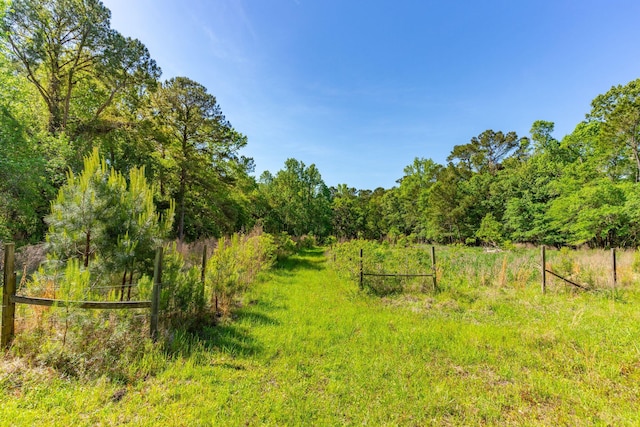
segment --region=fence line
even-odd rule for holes
[[[360,289],[363,290],[364,288],[364,276],[379,277],[431,277],[432,281],[433,291],[437,291],[436,265],[435,248],[433,245],[431,248],[431,259],[432,263],[431,267],[432,273],[426,274],[410,274],[388,273],[368,273],[364,271],[363,253],[363,249],[360,249]]]
[[[587,286],[579,284],[553,271],[546,266],[546,248],[543,244],[541,247],[541,280],[542,293],[545,294],[546,292],[546,272],[562,280],[567,283],[584,290],[589,290],[591,289]],[[613,290],[616,291],[617,281],[617,268],[616,249],[612,247],[611,251],[612,257],[612,276]]]
[[[158,335],[158,315],[160,303],[160,297],[162,282],[162,265],[163,251],[161,246],[157,249],[155,258],[152,297],[151,301],[72,301],[16,295],[15,248],[14,243],[6,243],[5,248],[5,256],[3,284],[4,285],[2,305],[2,321],[0,333],[0,347],[5,348],[10,345],[15,333],[15,304],[22,304],[55,307],[70,307],[84,309],[127,309],[150,308],[150,335],[155,340]]]
[[[14,295],[10,298],[12,302],[30,305],[46,306],[51,307],[64,307],[86,309],[126,309],[147,308],[151,308],[151,301],[116,301],[112,302],[106,301],[76,301],[60,300],[35,297],[29,297],[17,295]]]

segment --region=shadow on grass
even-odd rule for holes
[[[267,313],[287,308],[285,304],[277,305],[270,301],[260,300],[254,300],[249,302],[247,306],[241,308],[234,313],[234,322],[248,324],[251,326],[258,325],[268,325],[275,326],[280,324],[280,322],[267,314]]]
[[[279,261],[276,265],[276,270],[293,272],[299,270],[314,270],[319,271],[325,268],[324,264],[326,260],[324,256],[324,250],[320,248],[313,248],[311,249],[304,249],[293,255],[285,259]]]
[[[219,351],[234,356],[240,356],[245,357],[257,355],[262,351],[262,346],[251,335],[246,327],[233,323],[204,328],[198,335],[198,336],[205,349]]]
[[[246,306],[236,310],[231,320],[225,320],[215,324],[209,323],[202,324],[198,327],[192,327],[187,330],[178,331],[169,346],[169,352],[186,357],[190,357],[196,352],[203,350],[207,352],[221,352],[236,357],[248,357],[260,354],[263,349],[262,345],[252,336],[251,331],[254,326],[278,326],[280,322],[268,314],[271,312],[286,308],[286,306],[275,305],[267,301],[254,300]]]
[[[233,356],[248,357],[260,354],[263,350],[263,346],[252,336],[251,331],[253,327],[268,326],[276,326],[281,323],[269,314],[275,311],[285,309],[286,306],[269,301],[261,300],[254,300],[234,312],[232,320],[213,324],[202,323],[198,326],[189,328],[178,333],[169,345],[169,352],[188,357],[198,351],[219,351]],[[276,274],[294,274],[298,271],[305,270],[323,270],[325,261],[324,251],[320,248],[302,250],[296,254],[276,264]]]

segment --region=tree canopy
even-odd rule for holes
[[[0,0],[0,151],[0,239],[27,242],[43,241],[50,225],[67,229],[68,235],[50,234],[50,241],[59,240],[58,247],[72,247],[85,264],[97,250],[96,235],[116,247],[125,248],[127,240],[146,233],[134,219],[153,208],[159,216],[175,211],[176,217],[169,236],[183,240],[217,237],[258,226],[268,231],[344,239],[361,238],[494,245],[510,242],[542,243],[557,245],[634,246],[640,245],[640,79],[611,87],[606,93],[595,96],[585,117],[569,135],[554,136],[554,122],[533,118],[529,136],[490,128],[453,147],[445,164],[419,155],[402,170],[394,188],[356,189],[345,183],[328,188],[315,164],[289,157],[280,171],[266,171],[256,180],[253,159],[241,155],[250,140],[226,118],[211,89],[183,75],[162,81],[160,69],[142,42],[111,29],[110,12],[100,0],[13,0],[10,7]],[[78,213],[79,223],[63,224],[65,209]],[[106,223],[117,224],[118,230],[107,230]],[[108,235],[129,236],[114,240]],[[88,170],[87,158],[93,159]]]

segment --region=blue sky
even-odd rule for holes
[[[526,137],[534,120],[555,121],[557,139],[571,132],[589,111],[591,100],[614,85],[623,84],[640,77],[640,1],[540,0],[536,1],[406,0],[102,0],[112,12],[112,26],[124,35],[140,39],[163,70],[163,79],[184,75],[208,87],[232,125],[248,137],[248,145],[242,154],[255,158],[257,177],[264,169],[276,173],[289,156],[317,166],[328,186],[345,183],[360,189],[391,188],[417,156],[443,163],[455,144],[464,144],[487,129],[513,131]]]

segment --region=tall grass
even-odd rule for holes
[[[259,273],[270,268],[275,258],[276,249],[271,236],[257,231],[247,235],[237,234],[218,241],[207,262],[207,274],[203,281],[201,263],[192,263],[194,257],[202,257],[202,252],[194,254],[184,250],[186,246],[173,243],[166,245],[164,252],[160,311],[163,334],[159,343],[152,343],[149,337],[149,311],[144,309],[108,311],[79,309],[75,307],[43,307],[18,304],[17,309],[16,334],[10,354],[30,366],[48,368],[65,377],[89,380],[104,376],[110,380],[123,383],[131,383],[157,372],[166,364],[162,361],[180,351],[180,337],[188,330],[200,330],[206,325],[213,325],[220,321],[219,316],[229,316],[236,301],[257,279]],[[92,300],[102,301],[119,299],[120,286],[96,286],[102,281],[72,258],[63,270],[56,268],[41,268],[29,279],[24,280],[19,293],[31,296],[73,301]],[[134,285],[133,295],[136,299],[150,300],[153,278],[143,275]]]
[[[508,287],[521,288],[541,283],[541,257],[539,248],[514,248],[507,250],[490,250],[461,246],[436,246],[436,273],[439,290],[451,290],[482,287]],[[333,246],[330,251],[330,259],[343,277],[356,283],[360,280],[360,249],[363,251],[362,266],[365,273],[412,274],[431,274],[430,246],[403,247],[368,241],[356,240]],[[610,291],[613,287],[613,266],[611,250],[557,250],[547,249],[546,267],[559,275],[593,290]],[[364,285],[374,293],[385,294],[430,289],[425,284],[429,280],[424,278],[394,278],[365,276]],[[617,289],[629,288],[637,281],[640,270],[637,253],[628,250],[617,252]],[[547,273],[547,280],[550,291],[562,292],[575,290],[569,283]]]
[[[505,254],[491,254],[498,281],[485,285],[469,283],[447,285],[446,275],[442,279],[445,289],[438,293],[398,293],[382,297],[359,291],[352,281],[340,279],[331,256],[324,258],[321,250],[307,250],[278,264],[266,280],[250,288],[243,305],[234,313],[233,319],[195,333],[179,333],[175,337],[176,352],[162,372],[126,387],[103,379],[87,383],[58,380],[36,370],[27,375],[15,373],[0,378],[0,424],[149,425],[442,425],[638,425],[638,382],[640,378],[640,355],[636,341],[640,333],[639,292],[625,287],[620,298],[612,299],[603,293],[558,291],[552,295],[542,295],[537,285],[514,285],[505,271],[505,286],[499,284]],[[460,266],[466,251],[456,249],[450,258]]]

